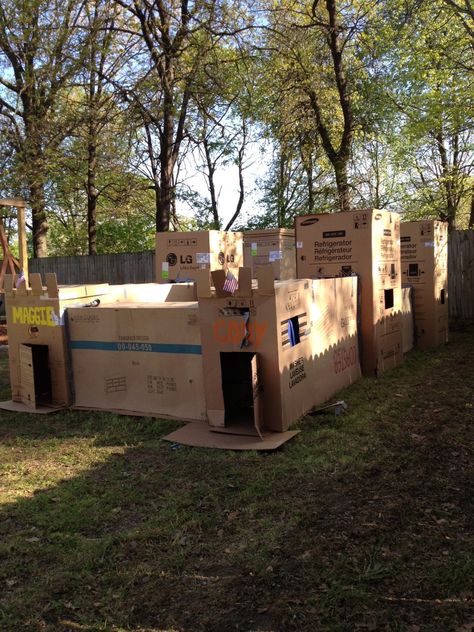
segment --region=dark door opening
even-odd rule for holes
[[[223,394],[225,411],[225,425],[230,431],[234,429],[240,433],[260,435],[260,406],[259,389],[257,370],[257,354],[247,352],[221,352],[220,356]]]
[[[21,344],[20,350],[21,398],[24,404],[34,407],[40,404],[50,404],[52,400],[52,395],[51,374],[49,366],[49,360],[48,345]]]

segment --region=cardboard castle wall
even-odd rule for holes
[[[296,278],[296,260],[295,233],[294,229],[266,229],[243,232],[243,265],[252,269],[252,277],[256,278],[259,268],[264,265],[272,265],[275,280],[287,280]]]
[[[12,401],[21,402],[32,408],[42,404],[57,406],[67,406],[71,404],[71,393],[64,313],[69,306],[80,303],[85,305],[96,299],[103,299],[108,293],[108,284],[58,287],[55,274],[46,274],[46,288],[42,284],[41,275],[32,273],[29,279],[32,287],[27,287],[24,281],[16,289],[14,276],[7,275],[5,279],[5,292],[7,323],[9,343],[9,360]]]
[[[243,289],[240,274],[238,295],[231,296],[219,291],[217,296],[200,296],[199,307],[204,367],[204,382],[209,422],[213,427],[238,432],[246,425],[249,432],[254,428],[257,433],[263,430],[285,431],[301,416],[314,406],[325,401],[343,387],[356,380],[360,374],[357,338],[357,279],[353,278],[315,281],[308,279],[273,282],[252,289],[250,283]]]
[[[32,275],[32,288],[21,287],[16,291],[10,278],[7,302],[13,394],[17,401],[26,401],[32,408],[39,403],[38,390],[48,388],[47,380],[38,381],[34,364],[50,369],[49,404],[67,406],[75,399],[75,407],[188,420],[208,420],[214,428],[229,429],[229,405],[244,400],[248,406],[243,430],[239,423],[233,431],[249,433],[248,412],[252,415],[251,433],[269,430],[283,432],[310,408],[325,401],[360,376],[357,333],[357,277],[316,280],[273,281],[273,269],[268,265],[259,275],[259,287],[252,283],[250,269],[240,268],[238,289],[233,296],[223,291],[224,271],[217,272],[218,297],[209,288],[200,293],[199,303],[191,299],[197,294],[194,284],[150,284],[119,286],[56,286],[54,275],[48,275],[48,288],[42,288],[40,275]]]
[[[403,282],[409,284],[413,287],[413,306],[415,326],[415,341],[418,348],[425,349],[437,346],[447,342],[449,329],[448,316],[448,237],[447,222],[434,221],[401,222],[401,254],[402,276]]]
[[[208,231],[178,232],[156,232],[156,282],[161,283],[195,280],[200,270],[231,270],[237,274],[237,269],[243,264],[243,244],[242,233],[212,230]]]
[[[127,302],[89,308],[68,308],[68,315],[71,360],[74,380],[75,407],[107,410],[151,416],[168,417],[186,420],[206,420],[206,409],[204,397],[202,358],[197,302],[169,302],[147,303]]]
[[[398,365],[403,361],[402,343],[400,247],[400,220],[398,214],[386,211],[368,210],[367,211],[309,215],[296,218],[297,274],[299,278],[325,278],[351,275],[355,274],[359,276],[361,288],[361,314],[362,368],[365,375],[378,375],[389,369]]]

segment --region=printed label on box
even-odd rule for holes
[[[303,247],[303,242],[301,241],[297,241],[296,244],[297,249],[302,249]]]
[[[206,264],[210,264],[210,253],[196,253],[196,260],[197,264],[201,265]]]
[[[161,275],[163,279],[168,279],[169,277],[169,263],[167,262],[162,262],[162,273]]]
[[[251,254],[252,256],[256,256],[257,254],[257,242],[256,244],[255,242],[251,244]]]
[[[269,256],[269,261],[271,262],[279,260],[283,259],[282,258],[282,251],[278,250],[276,251],[270,251]]]
[[[425,247],[429,247],[434,248],[434,241],[427,241],[429,242],[425,242],[424,245]]]

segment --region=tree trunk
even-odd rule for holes
[[[208,186],[211,199],[211,209],[213,218],[212,227],[218,231],[220,228],[220,222],[217,202],[217,198],[214,179],[215,170],[215,166],[212,160],[211,152],[207,138],[204,136],[203,144],[207,167],[207,172]]]
[[[41,258],[47,256],[47,234],[48,228],[46,208],[44,179],[38,171],[29,186],[30,196],[30,204],[32,211],[33,237],[33,249],[34,257]]]
[[[97,255],[97,207],[98,191],[96,187],[97,152],[97,147],[94,137],[90,136],[88,147],[88,163],[87,186],[87,214],[88,236],[88,255]]]
[[[335,160],[333,163],[335,173],[337,190],[339,203],[340,211],[351,211],[351,200],[347,172],[347,161],[343,160]]]

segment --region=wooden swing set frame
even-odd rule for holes
[[[25,215],[26,201],[20,198],[7,198],[5,199],[0,199],[0,243],[3,253],[3,259],[0,271],[0,292],[3,287],[5,274],[10,274],[15,275],[22,272],[26,286],[28,283],[28,262],[26,232]],[[16,212],[18,227],[19,260],[15,258],[12,253],[9,246],[3,220],[12,215],[2,215],[2,209],[6,207],[9,208],[16,208]]]

